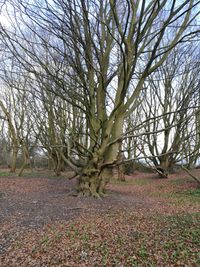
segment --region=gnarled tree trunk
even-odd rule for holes
[[[87,165],[83,170],[81,174],[78,179],[77,188],[78,194],[86,195],[90,195],[96,197],[102,197],[105,193],[107,183],[109,182],[113,175],[113,167],[116,163],[118,159],[118,155],[120,150],[120,138],[122,134],[123,129],[123,125],[124,119],[123,112],[119,112],[114,119],[107,122],[106,129],[102,137],[102,144],[100,148],[94,153],[92,158],[89,161]]]

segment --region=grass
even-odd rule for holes
[[[178,178],[171,181],[172,184],[175,185],[183,185],[187,183],[191,183],[189,182],[194,181],[189,178],[182,177],[184,178]]]
[[[5,172],[7,171],[4,171],[0,172],[0,177],[11,177],[17,175],[15,173]]]
[[[195,197],[200,198],[200,188],[196,188],[198,189],[192,189],[184,190],[183,192],[179,192],[185,196]]]
[[[110,180],[110,184],[117,185],[142,185],[140,186],[152,183],[152,179],[148,178],[148,179],[139,178],[135,179],[127,179],[124,181],[120,181],[120,180],[116,178],[113,178]]]
[[[62,173],[62,175],[58,176],[55,174],[53,170],[49,170],[39,171],[35,170],[31,171],[30,169],[25,169],[21,176],[19,177],[28,178],[48,178],[57,179],[61,178],[66,179],[65,174],[66,173]],[[11,173],[9,169],[3,169],[1,170],[0,171],[0,177],[9,177],[18,176],[20,170],[18,168],[15,173]]]
[[[167,194],[163,197],[169,198],[173,198],[172,199],[176,200],[177,203],[181,203],[181,204],[189,202],[194,204],[196,203],[200,203],[200,188],[189,189],[181,191],[175,192],[169,193],[171,194]]]
[[[62,176],[64,175],[56,176],[54,172],[50,171],[40,172],[35,171],[31,172],[24,172],[21,176],[21,177],[28,178],[44,178],[42,177],[47,178],[56,179],[63,178],[63,179],[66,177]]]

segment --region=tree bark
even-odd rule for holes
[[[101,138],[102,140],[102,144],[100,148],[94,153],[92,158],[89,161],[87,165],[83,170],[81,175],[79,176],[77,186],[77,191],[79,195],[90,195],[96,197],[100,197],[104,195],[106,190],[106,186],[108,182],[109,182],[113,175],[113,166],[117,161],[120,150],[120,145],[121,145],[120,141],[114,141],[121,137],[123,129],[123,125],[124,119],[123,112],[119,112],[115,115],[115,119],[108,122],[106,130],[104,134]]]
[[[104,196],[106,192],[106,186],[113,174],[112,171],[112,167],[106,167],[101,170],[97,169],[92,169],[92,168],[88,166],[79,177],[77,182],[77,186],[76,188],[78,195],[83,196],[81,195],[87,196],[91,196],[99,198]]]

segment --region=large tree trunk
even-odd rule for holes
[[[113,166],[117,161],[119,152],[120,144],[120,140],[117,139],[121,137],[123,129],[123,125],[124,117],[119,112],[119,116],[115,116],[115,119],[107,124],[106,130],[104,134],[101,147],[95,152],[87,165],[83,170],[81,175],[79,176],[77,186],[77,191],[79,195],[88,195],[96,197],[102,197],[105,193],[107,183],[109,182],[113,175]]]
[[[77,191],[78,195],[83,195],[87,196],[100,197],[104,196],[106,192],[106,186],[113,174],[112,173],[112,167],[106,167],[102,170],[94,169],[88,167],[84,170],[82,175],[79,176],[77,186]]]

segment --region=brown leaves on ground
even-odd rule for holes
[[[62,178],[44,178],[32,178],[0,177],[0,266],[4,267],[53,266],[153,266],[200,266],[199,248],[200,224],[200,193],[193,181],[182,173],[175,175],[171,175],[169,179],[159,179],[154,175],[137,173],[130,177],[126,177],[126,182],[120,182],[114,179],[108,187],[110,193],[103,200],[88,198],[76,198],[68,195],[75,183]]]

